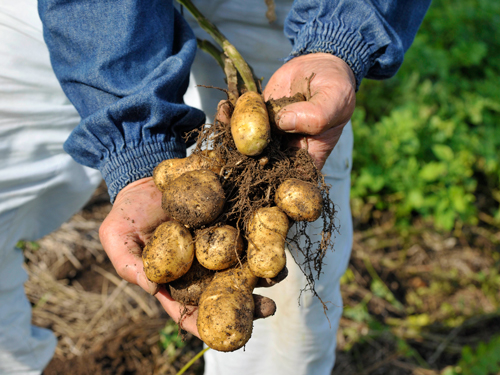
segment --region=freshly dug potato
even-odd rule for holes
[[[169,182],[186,172],[195,170],[208,169],[217,174],[220,172],[223,163],[217,159],[214,152],[210,150],[206,150],[199,154],[193,154],[185,158],[177,158],[165,160],[156,166],[153,172],[153,179],[158,189],[163,192],[166,188]]]
[[[245,263],[242,268],[238,267],[219,272],[214,277],[212,281],[202,295],[199,302],[199,310],[197,322],[197,326],[201,339],[210,347],[215,350],[227,352],[236,350],[244,346],[251,336],[253,325],[253,318],[255,306],[252,292],[257,283],[258,278],[252,274]]]
[[[195,258],[192,265],[188,272],[178,279],[171,282],[168,284],[170,295],[178,302],[187,305],[197,306],[202,292],[208,287],[214,276],[215,272],[207,269],[198,263],[195,256]]]
[[[286,266],[285,242],[289,227],[288,217],[282,210],[277,207],[267,207],[258,209],[251,218],[247,226],[247,236],[248,242],[247,255],[249,267],[254,275],[263,278],[273,278]]]
[[[240,153],[249,156],[255,156],[260,154],[270,142],[271,138],[270,126],[266,106],[261,95],[255,92],[248,91],[239,97],[236,103],[234,111],[231,118],[231,131],[236,147]]]
[[[179,278],[187,272],[190,268],[194,258],[194,246],[193,239],[189,231],[183,225],[178,222],[171,220],[160,225],[155,231],[152,237],[145,246],[142,257],[145,273],[149,280],[160,284],[169,282]]]
[[[312,222],[318,219],[321,215],[323,205],[323,201],[320,189],[311,183],[296,179],[287,179],[278,188],[275,195],[275,204],[289,216],[292,219],[296,221],[305,221]]]
[[[237,263],[243,252],[244,248],[243,240],[237,229],[228,225],[218,227],[214,227],[202,232],[202,234],[196,238],[195,245],[195,252],[197,260],[206,268],[212,270],[223,270],[233,266]]]
[[[185,225],[192,227],[199,227],[210,223],[216,219],[222,212],[225,201],[224,191],[218,177],[214,172],[207,170],[197,170],[186,172],[169,183],[162,196],[162,206],[165,212],[172,218]]]

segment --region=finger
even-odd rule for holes
[[[298,133],[310,135],[318,135],[334,127],[348,122],[354,110],[355,101],[354,96],[346,93],[340,93],[333,87],[322,87],[307,101],[299,102],[288,105],[281,110],[277,115],[275,120],[279,129],[289,133]]]
[[[330,129],[319,135],[315,136],[308,136],[298,135],[289,138],[289,146],[306,149],[313,159],[318,169],[321,170],[336,144],[337,144],[345,125],[341,125]]]
[[[254,320],[265,318],[269,317],[274,315],[276,311],[276,305],[274,301],[270,298],[255,294],[253,294],[254,303],[255,307],[254,314]]]
[[[288,271],[287,267],[284,267],[278,274],[278,275],[273,278],[259,278],[258,282],[256,287],[270,287],[275,285],[284,280],[288,275]]]
[[[168,292],[165,287],[162,286],[159,291],[155,296],[170,317],[178,324],[179,324],[180,328],[200,338],[196,324],[197,319],[198,315],[198,308],[194,306],[185,306],[179,303],[172,298]]]

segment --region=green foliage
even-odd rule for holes
[[[500,221],[500,212],[498,208],[500,175],[500,2],[485,0],[435,0],[398,74],[392,79],[382,82],[364,80],[358,95],[358,106],[353,117],[355,144],[352,196],[354,200],[373,203],[376,209],[392,210],[401,223],[409,222],[409,216],[416,213],[432,220],[438,228],[451,229],[456,222],[477,223],[477,197],[479,193],[488,195],[490,214]]]
[[[186,344],[185,343],[180,336],[178,332],[178,327],[176,323],[172,320],[168,320],[164,328],[160,332],[160,344],[163,350],[166,351],[169,357],[175,357],[177,349],[183,348]]]
[[[446,368],[441,375],[495,375],[500,373],[500,336],[495,336],[487,343],[480,343],[478,347],[475,351],[468,346],[463,348],[461,358],[457,366]]]

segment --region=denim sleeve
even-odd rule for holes
[[[187,88],[190,70],[196,51],[196,38],[180,14],[174,8],[171,0],[109,0],[105,1],[39,0],[39,12],[44,28],[44,37],[49,49],[53,68],[65,93],[78,111],[82,119],[65,143],[64,148],[77,162],[100,170],[107,185],[112,202],[118,192],[130,182],[152,175],[152,171],[159,162],[169,158],[185,156],[186,146],[183,136],[188,131],[202,124],[206,118],[202,112],[184,104],[182,98]]]
[[[432,0],[337,0],[333,1],[321,0],[295,0],[292,9],[285,22],[285,34],[292,41],[293,49],[288,59],[305,54],[317,52],[325,52],[334,54],[344,60],[353,70],[358,88],[363,78],[384,79],[393,76],[402,64],[404,54],[410,46]]]

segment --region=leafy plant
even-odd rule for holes
[[[450,230],[456,222],[477,223],[478,203],[499,221],[500,219],[498,186],[500,181],[500,47],[499,29],[500,21],[500,3],[487,0],[435,0],[398,74],[391,80],[380,82],[365,80],[358,95],[358,106],[353,118],[355,143],[352,195],[354,207],[370,202],[377,209],[392,211],[401,224],[408,224],[412,215],[416,214],[433,221],[437,227]]]
[[[499,336],[495,336],[487,343],[480,343],[476,351],[467,346],[463,348],[461,358],[457,366],[451,367],[447,367],[442,373],[442,375],[495,375],[500,373],[500,334]]]

